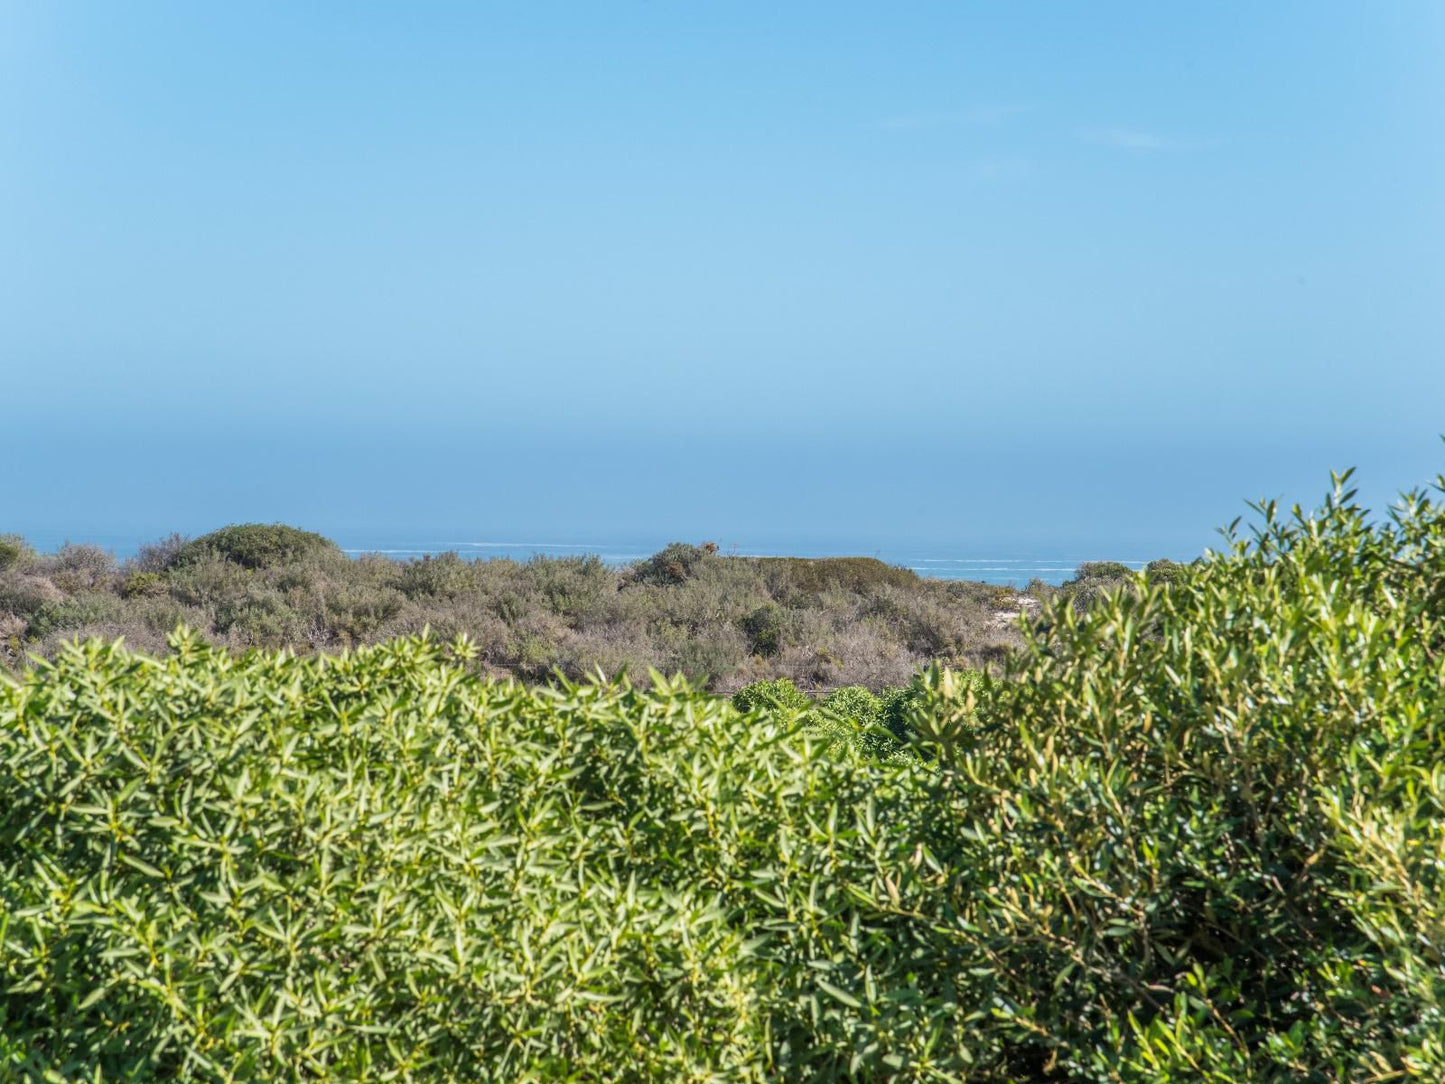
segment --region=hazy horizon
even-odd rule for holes
[[[201,532],[232,521],[289,522],[334,535],[444,527],[495,536],[837,539],[854,551],[905,542],[1195,553],[1258,496],[1314,504],[1333,470],[1357,465],[1364,498],[1377,509],[1445,468],[1445,143],[1445,8],[1416,1],[1383,7],[1304,4],[1056,8],[838,5],[434,5],[425,9],[50,5],[0,10],[0,371],[8,454],[0,458],[0,532]]]

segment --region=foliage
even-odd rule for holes
[[[905,687],[896,687],[883,690],[879,698],[879,721],[897,741],[906,741],[909,733],[908,717],[922,694],[922,686],[916,681]]]
[[[847,686],[835,690],[822,700],[821,706],[835,716],[853,721],[861,728],[877,725],[882,719],[882,703],[879,697],[863,686]]]
[[[156,572],[135,571],[126,576],[119,587],[121,598],[127,599],[157,597],[167,593],[167,585],[162,575]]]
[[[97,642],[70,648],[20,686],[0,689],[0,895],[6,927],[0,965],[0,1023],[8,1069],[19,1074],[114,1079],[516,1080],[523,1079],[654,1080],[836,1076],[856,1059],[849,1045],[870,969],[890,964],[882,927],[848,944],[849,866],[888,846],[875,827],[864,844],[843,819],[892,801],[896,787],[860,762],[812,756],[808,736],[667,681],[645,694],[624,685],[537,691],[479,680],[447,662],[435,643],[413,639],[340,657],[228,656],[181,634],[169,659],[155,662]],[[883,1005],[882,1026],[907,1032],[858,1062],[885,1071],[885,1056],[940,1057],[927,1044],[957,1045],[947,1006]],[[827,797],[822,805],[778,802],[779,787]]]
[[[1136,572],[1120,562],[1085,562],[1078,566],[1075,576],[1061,585],[1056,593],[1058,597],[1068,602],[1077,613],[1084,613],[1114,593],[1121,591],[1133,591],[1137,586]],[[1042,595],[1047,600],[1050,596]]]
[[[770,601],[752,611],[739,622],[749,641],[749,645],[753,654],[767,658],[777,655],[782,646],[783,631],[785,626],[785,610],[775,602]]]
[[[786,713],[795,713],[808,710],[813,704],[812,699],[798,689],[790,679],[781,679],[756,681],[746,686],[733,695],[731,702],[736,711],[747,713],[763,710],[774,710]]]
[[[410,598],[427,597],[453,598],[463,594],[472,586],[471,567],[453,551],[437,555],[424,555],[418,560],[405,565],[400,576],[399,589]]]
[[[250,569],[260,569],[323,555],[340,555],[340,551],[334,542],[318,534],[282,524],[242,524],[225,527],[183,545],[172,559],[172,565],[187,565],[213,555]]]
[[[888,756],[897,753],[903,746],[883,725],[883,700],[864,686],[846,686],[834,690],[819,703],[818,724],[872,756]]]
[[[1145,569],[1145,575],[1149,583],[1177,583],[1189,574],[1190,566],[1165,559],[1148,562]]]
[[[24,566],[33,560],[34,555],[33,551],[19,535],[9,534],[0,534],[0,572]]]
[[[693,576],[700,566],[715,554],[717,547],[698,546],[680,542],[673,542],[657,553],[634,566],[633,576],[636,582],[657,585],[670,585],[681,584]]]
[[[160,614],[181,614],[207,641],[236,648],[288,646],[302,653],[335,650],[432,629],[450,636],[464,631],[479,644],[478,667],[531,680],[549,680],[556,668],[572,679],[627,671],[644,683],[650,670],[684,673],[718,692],[730,692],[753,679],[785,677],[818,692],[843,684],[898,685],[929,662],[994,667],[1022,637],[1011,624],[994,620],[998,612],[1018,608],[1008,589],[912,578],[907,588],[892,582],[898,571],[876,562],[823,561],[817,575],[805,571],[809,563],[719,556],[714,546],[670,548],[630,569],[611,569],[595,557],[467,560],[454,553],[401,561],[377,555],[348,559],[328,543],[300,542],[288,549],[267,539],[295,539],[290,528],[232,529],[187,543],[177,534],[146,547],[117,569],[111,555],[91,546],[71,546],[0,573],[0,625],[8,641],[18,627],[24,642],[0,654],[0,666],[24,666],[27,653],[54,654],[59,627],[26,639],[23,631],[44,604],[110,593],[120,605],[90,608],[94,619],[63,627],[80,635],[124,636],[147,650],[166,651]],[[845,587],[836,570],[860,567],[884,573],[875,583],[863,575]],[[794,581],[834,584],[821,591],[801,592]]]
[[[919,757],[873,757],[816,729],[807,698],[790,685],[750,686],[738,708],[674,681],[529,689],[473,675],[476,645],[409,639],[340,656],[229,655],[182,633],[161,661],[91,640],[0,689],[0,1051],[18,1079],[242,1080],[730,1080],[1208,1082],[1445,1079],[1445,509],[1413,493],[1386,523],[1372,523],[1342,483],[1319,514],[1285,517],[1267,505],[1260,530],[1173,583],[1107,593],[1084,615],[1060,599],[1005,681],[933,667],[897,698]]]
[[[1117,580],[1127,578],[1133,574],[1133,570],[1123,563],[1112,561],[1081,562],[1076,571],[1075,580]]]
[[[116,596],[108,593],[91,592],[43,604],[29,621],[26,631],[27,636],[34,639],[40,639],[56,631],[79,628],[89,625],[103,623],[113,620],[122,613],[122,604]]]
[[[932,844],[959,881],[953,900],[967,955],[990,976],[1012,1073],[1105,1081],[1445,1078],[1445,973],[1443,967],[1445,837],[1445,512],[1421,494],[1410,494],[1385,524],[1373,525],[1341,480],[1319,514],[1283,516],[1269,504],[1258,532],[1171,586],[1110,594],[1084,616],[1060,606],[1010,682],[986,685],[975,725],[953,699],[934,697],[915,717],[950,783]],[[926,911],[927,887],[901,892],[904,908]]]
[[[8,614],[28,620],[41,610],[47,603],[61,601],[65,596],[61,591],[47,580],[40,577],[12,573],[0,573],[0,614]]]
[[[832,589],[856,591],[871,589],[886,585],[906,589],[917,585],[919,577],[909,569],[889,565],[875,558],[858,557],[812,558],[770,557],[766,558],[751,558],[766,574],[779,580],[788,591],[803,594],[813,594]]]

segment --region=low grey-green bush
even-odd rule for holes
[[[433,629],[466,633],[483,645],[482,665],[529,680],[548,680],[555,666],[575,677],[626,670],[645,683],[648,671],[683,672],[717,692],[730,692],[752,679],[786,677],[816,690],[861,682],[875,688],[897,683],[934,660],[951,665],[995,665],[1020,636],[994,618],[1013,593],[976,585],[924,580],[872,560],[824,559],[815,570],[806,560],[720,557],[711,546],[671,548],[627,570],[610,568],[594,557],[466,560],[454,553],[406,561],[373,554],[350,559],[329,543],[290,527],[227,528],[191,543],[173,534],[116,567],[109,555],[96,547],[70,546],[55,555],[31,556],[0,574],[0,619],[9,641],[45,603],[111,593],[124,605],[101,621],[70,625],[165,650],[153,637],[158,600],[169,601],[208,641],[237,648],[286,646],[302,652],[338,649]],[[51,654],[58,641],[54,631],[7,650],[0,663],[13,669],[31,653]],[[681,580],[665,570],[674,564],[684,571]]]
[[[716,553],[716,547],[709,548],[680,542],[673,542],[657,553],[634,566],[633,575],[636,582],[645,584],[662,585],[679,584],[686,581]]]
[[[0,534],[0,572],[20,567],[30,562],[34,557],[34,551],[29,547],[21,536],[13,534]]]
[[[44,603],[29,620],[25,634],[32,639],[41,639],[57,631],[113,621],[125,611],[121,601],[116,595],[104,592],[89,592]]]
[[[763,657],[774,657],[781,649],[785,620],[784,609],[775,602],[770,601],[750,612],[740,622],[740,627],[748,638],[751,653]]]
[[[341,552],[335,543],[321,535],[282,524],[239,524],[225,527],[195,539],[179,547],[170,560],[171,566],[183,566],[211,556],[217,556],[250,569],[266,568],[300,559],[321,556],[340,556]]]

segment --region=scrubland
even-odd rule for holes
[[[18,670],[32,653],[52,657],[60,643],[75,637],[121,637],[135,649],[164,654],[167,633],[184,623],[209,643],[234,649],[289,647],[300,652],[335,651],[427,630],[444,641],[464,631],[477,646],[477,668],[530,681],[628,673],[645,684],[649,670],[681,674],[717,692],[730,692],[755,680],[785,678],[812,691],[859,684],[875,689],[905,685],[920,668],[934,661],[975,668],[997,666],[1021,641],[1015,618],[1053,590],[1036,584],[1031,594],[979,583],[929,580],[869,558],[812,559],[723,557],[708,547],[677,543],[631,568],[612,569],[595,558],[466,561],[453,554],[403,561],[377,556],[350,558],[326,538],[280,525],[240,525],[189,541],[174,536],[119,564],[94,545],[67,545],[54,554],[36,554],[14,535],[0,542],[0,624],[0,663]],[[1121,566],[1097,566],[1103,573],[1078,581],[1098,586],[1127,573]]]
[[[996,670],[929,666],[898,696],[850,688],[810,697],[782,676],[721,698],[680,679],[526,683],[483,672],[484,644],[453,630],[336,652],[239,651],[180,629],[162,658],[91,638],[0,682],[0,1080],[1129,1082],[1440,1081],[1445,1075],[1445,522],[1437,492],[1408,494],[1387,519],[1369,517],[1341,479],[1318,512],[1261,510],[1260,528],[1198,564],[1047,599]],[[584,563],[475,569],[450,560],[417,563],[387,575],[536,577],[562,570],[576,582],[709,598],[777,572],[681,551],[616,583]],[[283,598],[285,560],[234,554],[230,565],[180,547],[160,571],[102,569],[102,576],[175,578],[160,600],[236,564]],[[58,559],[43,576],[65,600],[145,594],[54,580],[83,563]],[[902,585],[808,587],[884,599]],[[438,596],[390,581],[399,607]],[[226,595],[181,605],[219,614]],[[744,616],[769,602],[740,587]]]

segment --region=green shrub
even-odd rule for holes
[[[901,743],[883,728],[883,701],[864,686],[847,686],[835,690],[820,702],[819,723],[866,753],[876,756],[889,756],[902,748]]]
[[[1085,562],[1079,566],[1074,577],[1061,585],[1057,593],[1078,613],[1083,613],[1112,594],[1121,591],[1134,591],[1137,582],[1134,571],[1120,562]]]
[[[354,586],[332,588],[324,597],[323,618],[325,624],[342,643],[349,646],[364,643],[386,623],[400,612],[406,600],[400,592],[390,589],[370,589]]]
[[[181,636],[170,659],[155,663],[99,643],[62,651],[54,668],[0,691],[0,902],[9,921],[0,953],[0,1026],[7,1066],[24,1076],[152,1080],[643,1080],[839,1076],[850,1063],[881,1068],[883,1056],[940,1056],[924,1044],[958,1045],[943,1026],[956,1011],[884,1005],[883,1026],[912,1030],[859,1060],[848,1047],[865,960],[884,960],[879,943],[827,950],[850,909],[848,865],[868,847],[832,845],[827,818],[893,799],[845,760],[810,756],[808,738],[668,682],[645,694],[621,685],[536,691],[474,680],[420,640],[308,661],[256,653],[238,661]],[[795,795],[828,796],[822,806],[779,800],[779,784]],[[809,908],[818,924],[806,929],[786,917]]]
[[[1319,514],[1288,519],[1267,505],[1259,532],[1167,588],[1108,595],[1084,616],[1060,608],[1012,682],[988,687],[981,699],[982,726],[964,726],[958,706],[933,697],[918,715],[951,783],[935,843],[971,884],[957,887],[959,925],[987,946],[997,999],[1017,1021],[1015,1065],[1021,1076],[1046,1065],[1057,1078],[1140,1080],[1445,1079],[1445,982],[1440,944],[1445,924],[1445,651],[1445,511],[1413,493],[1386,524],[1372,525],[1342,481]]]
[[[34,557],[34,552],[20,535],[14,534],[0,534],[0,572],[22,567],[29,563]]]
[[[908,716],[921,694],[921,686],[915,682],[906,687],[884,689],[879,696],[879,721],[893,736],[897,741],[905,741],[909,735]]]
[[[1111,580],[1124,579],[1133,575],[1133,570],[1123,563],[1112,561],[1083,562],[1078,567],[1075,574],[1075,580]]]
[[[700,687],[707,687],[714,679],[730,675],[747,656],[747,644],[736,628],[721,626],[701,630],[686,637],[682,642],[670,670],[680,673]]]
[[[715,555],[716,547],[697,546],[674,541],[657,553],[633,566],[632,574],[636,582],[663,586],[681,584],[690,579],[701,565]]]
[[[456,664],[476,649],[410,640],[340,656],[226,655],[182,634],[161,662],[93,641],[0,688],[0,1062],[15,1080],[713,1080],[1209,1082],[1445,1080],[1445,511],[1418,493],[1377,524],[1340,489],[1319,514],[1286,521],[1267,508],[1258,534],[1171,584],[1103,595],[1087,614],[1056,604],[1004,681],[934,668],[896,698],[920,757],[872,758],[795,723],[808,700],[787,682],[751,686],[737,708],[673,682],[533,689],[478,679]]]
[[[401,591],[409,598],[431,597],[452,598],[467,593],[475,588],[471,564],[454,552],[448,552],[438,555],[426,555],[417,560],[406,563],[402,570],[399,586]]]
[[[281,524],[239,524],[225,527],[187,543],[176,552],[172,561],[172,566],[184,566],[213,555],[250,569],[268,568],[317,556],[341,556],[341,552],[334,542],[318,534]]]
[[[549,558],[538,555],[528,563],[528,572],[553,613],[575,621],[601,611],[605,599],[616,592],[612,574],[597,556]]]
[[[775,656],[781,648],[785,619],[784,610],[777,603],[769,602],[750,612],[740,623],[742,630],[748,638],[750,650],[754,654],[765,658]]]
[[[144,573],[162,573],[173,567],[178,557],[188,543],[188,539],[180,534],[174,532],[169,535],[152,543],[141,545],[135,555],[125,563],[129,571]]]
[[[155,572],[132,572],[120,583],[120,594],[125,599],[158,597],[167,593],[167,585],[163,576]]]
[[[840,718],[851,720],[862,729],[879,724],[882,720],[882,702],[879,697],[863,686],[848,686],[834,690],[820,703],[823,709]]]
[[[55,585],[68,594],[113,588],[117,564],[112,554],[98,546],[86,544],[74,544],[67,542],[54,554],[40,558],[37,563]]]
[[[1189,565],[1177,563],[1167,559],[1159,559],[1148,563],[1145,569],[1146,578],[1150,584],[1160,583],[1164,584],[1175,583],[1187,576],[1190,569]]]
[[[58,602],[64,597],[61,591],[42,577],[11,573],[0,573],[0,614],[11,614],[28,620],[41,610],[47,603]]]
[[[792,713],[803,711],[812,707],[813,701],[788,678],[754,682],[737,691],[730,700],[736,710],[746,713],[760,710],[777,709]]]
[[[912,570],[889,565],[875,558],[859,557],[815,558],[778,557],[774,558],[750,558],[764,573],[778,582],[780,590],[785,593],[813,594],[832,589],[864,591],[881,586],[906,588],[919,586],[920,578]]]
[[[216,554],[197,556],[193,561],[176,565],[164,575],[169,592],[176,598],[187,605],[215,609],[231,604],[246,592],[255,578],[253,572]]]
[[[308,627],[307,618],[278,591],[259,585],[249,585],[245,593],[222,600],[216,608],[214,627],[216,631],[231,636],[233,640],[247,646],[278,647],[303,641]]]
[[[27,638],[40,639],[56,632],[115,622],[122,619],[125,611],[122,601],[112,593],[91,592],[46,603],[30,618],[26,630]]]

